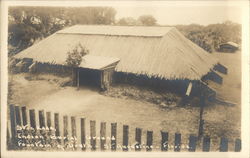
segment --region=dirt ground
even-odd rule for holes
[[[20,74],[16,75],[12,75],[11,77],[13,85],[12,86],[13,94],[11,97],[10,103],[14,103],[18,105],[27,106],[27,108],[42,109],[53,112],[58,112],[62,115],[67,115],[71,116],[84,117],[90,120],[95,120],[98,122],[106,122],[108,123],[117,122],[121,132],[122,130],[122,125],[129,125],[129,128],[133,130],[137,127],[143,129],[144,137],[146,134],[146,130],[153,130],[155,139],[154,140],[155,144],[160,144],[160,130],[168,131],[171,135],[173,142],[174,133],[179,132],[183,135],[183,139],[191,134],[197,134],[199,110],[198,108],[176,108],[169,110],[163,109],[156,105],[140,101],[104,96],[95,91],[88,88],[82,87],[78,91],[76,88],[68,87],[63,88],[44,80],[28,81],[24,78],[25,74]],[[118,135],[122,136],[120,132]]]
[[[85,117],[89,120],[96,120],[98,123],[103,121],[108,123],[117,122],[118,124],[118,132],[124,124],[128,125],[132,133],[136,127],[143,128],[143,141],[145,136],[146,130],[154,130],[154,144],[160,144],[160,132],[161,130],[169,132],[170,138],[170,143],[173,142],[174,137],[174,133],[179,132],[182,134],[182,139],[184,144],[190,133],[197,135],[198,131],[199,115],[199,107],[177,107],[169,109],[163,109],[151,103],[130,99],[114,98],[102,95],[95,90],[87,87],[82,87],[78,90],[72,87],[61,87],[56,84],[53,76],[46,76],[51,78],[51,80],[32,80],[30,81],[25,78],[28,74],[17,74],[13,75],[9,75],[10,91],[10,96],[9,103],[13,103],[21,106],[25,105],[27,108],[42,109],[53,112],[59,112],[61,116],[65,115],[81,117]],[[205,108],[204,112],[205,128],[205,134],[210,135],[215,142],[216,146],[212,146],[212,150],[218,150],[219,137],[223,136],[230,138],[228,142],[232,142],[236,138],[240,138],[240,118],[241,114],[240,109],[240,85],[239,59],[240,53],[232,54],[219,54],[215,53],[214,55],[220,58],[221,62],[228,67],[229,74],[223,76],[224,82],[222,86],[217,86],[220,96],[224,97],[229,100],[238,104],[235,106],[217,105],[213,105]],[[122,133],[118,133],[118,137],[122,137]],[[233,150],[233,146],[229,146],[229,150]],[[97,131],[100,129],[97,126]]]

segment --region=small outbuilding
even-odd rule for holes
[[[234,52],[239,49],[239,45],[233,42],[226,42],[228,43],[224,43],[220,44],[220,49],[219,47],[220,52],[232,52],[230,53]]]
[[[111,85],[112,81],[112,77],[116,66],[120,59],[112,57],[105,57],[90,55],[86,55],[83,57],[83,61],[79,67],[77,68],[76,69],[77,72],[76,79],[78,85],[88,85],[92,84],[92,86],[102,87],[100,88],[105,89],[106,89]]]

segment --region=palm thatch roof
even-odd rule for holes
[[[80,67],[91,69],[99,70],[104,69],[109,66],[115,63],[119,62],[120,59],[116,58],[105,57],[89,55],[86,55],[82,57],[83,60],[79,66]]]
[[[199,80],[210,71],[219,62],[213,56],[186,38],[174,27],[150,27],[128,26],[122,26],[80,25],[76,25],[58,32],[41,41],[16,55],[15,58],[31,58],[35,61],[56,64],[64,64],[67,57],[67,52],[73,49],[79,43],[87,49],[89,50],[89,54],[91,55],[103,57],[117,58],[121,60],[114,69],[119,72],[131,73],[141,75],[146,75],[149,77],[154,77],[172,80],[178,79]]]

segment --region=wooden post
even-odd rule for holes
[[[22,107],[21,108],[22,114],[22,118],[23,126],[26,126],[27,124],[27,118],[26,107],[24,106]]]
[[[241,150],[241,139],[236,139],[235,142],[235,152],[240,152]]]
[[[33,129],[35,130],[31,130],[31,135],[35,137],[37,131],[36,126],[37,128],[36,123],[35,110],[34,109],[30,109],[29,111],[30,125],[31,129]],[[39,141],[37,140],[32,140],[33,144],[35,141]]]
[[[200,139],[202,137],[203,133],[203,128],[204,124],[203,115],[205,103],[205,97],[203,93],[200,98],[200,110],[199,121],[199,125],[198,138]]]
[[[77,145],[76,139],[77,141],[76,127],[76,122],[75,117],[71,117],[71,127],[72,131],[71,129],[72,133],[72,136],[74,140],[73,147],[75,151],[76,148],[76,143]]]
[[[202,151],[205,152],[209,152],[210,150],[210,137],[207,136],[203,138],[203,147]]]
[[[63,136],[67,138],[64,139],[64,146],[68,141],[69,134],[68,131],[68,116],[63,116]]]
[[[77,80],[76,76],[76,72],[74,67],[72,67],[72,86],[76,86],[76,80]]]
[[[54,115],[54,119],[55,129],[55,131],[56,129],[55,134],[57,137],[60,136],[60,132],[59,123],[59,113],[55,113]],[[61,143],[61,140],[57,139],[58,142]]]
[[[30,124],[32,128],[36,129],[36,122],[35,115],[35,111],[36,110],[33,109],[29,110],[30,118]]]
[[[175,133],[175,142],[174,151],[176,152],[180,152],[181,148],[181,134],[179,133]]]
[[[101,150],[105,150],[106,140],[106,122],[101,122],[100,135],[100,144]]]
[[[104,88],[103,84],[104,86],[103,81],[103,71],[104,70],[100,71],[100,87],[103,91],[104,89]]]
[[[51,134],[51,128],[52,124],[51,119],[51,112],[46,112],[46,129],[47,133],[46,136],[47,140],[46,138],[46,143],[49,144],[51,143],[51,139],[49,138]],[[47,130],[48,128],[48,132]]]
[[[41,129],[44,128],[45,130],[45,121],[44,110],[39,110],[38,113],[39,122],[39,126]],[[45,138],[46,134],[46,132],[42,130],[41,131],[39,131],[41,135]],[[46,141],[45,143],[45,139],[41,138],[39,139],[41,143],[41,144],[45,145]]]
[[[223,137],[221,138],[220,147],[220,152],[227,152],[228,150],[228,139]]]
[[[202,137],[204,128],[204,122],[205,122],[202,118],[199,123],[199,139]],[[202,111],[202,113],[203,113],[203,112]]]
[[[7,150],[10,150],[11,149],[13,145],[11,141],[10,133],[9,132],[9,127],[7,123]]]
[[[116,141],[117,137],[117,123],[111,123],[111,150],[114,151],[116,150],[116,143],[117,139]]]
[[[15,106],[15,110],[16,124],[17,126],[21,127],[22,123],[21,122],[21,117],[20,110],[19,106]],[[22,130],[18,130],[18,128],[16,133],[17,135],[17,139],[16,137],[17,144],[24,143],[25,141],[26,140],[18,137],[18,136],[23,134],[23,131]],[[21,148],[22,150],[22,146],[18,146],[20,150]]]
[[[71,117],[71,123],[72,135],[73,137],[77,137],[76,132],[76,122],[75,117]]]
[[[81,138],[82,150],[86,150],[86,140],[85,136],[86,138],[85,127],[85,118],[81,118],[80,126],[81,130]]]
[[[189,140],[189,149],[187,149],[191,152],[195,152],[196,148],[197,137],[192,135],[190,135]]]
[[[161,143],[161,151],[168,151],[168,133],[166,132],[161,131],[161,138],[162,136]]]
[[[16,134],[17,130],[16,132],[16,119],[15,112],[15,108],[13,104],[12,103],[9,107],[10,111],[10,115],[11,127],[11,139],[13,146],[13,148],[17,147]]]
[[[46,115],[47,127],[50,128],[52,123],[51,122],[51,112],[46,112]]]
[[[142,129],[140,128],[136,128],[135,137],[136,144],[135,145],[135,151],[140,151],[141,149],[141,141]]]
[[[80,80],[79,82],[80,78],[79,73],[79,68],[77,68],[77,89],[79,89],[79,84]]]
[[[91,120],[90,123],[90,138],[91,136],[90,142],[91,146],[91,150],[96,150],[96,121]]]
[[[147,131],[147,136],[146,147],[146,151],[152,151],[153,137],[153,131]]]
[[[128,138],[129,132],[129,126],[125,125],[123,127],[123,148],[122,146],[123,150],[124,151],[128,151],[128,146],[129,136]]]
[[[21,119],[20,110],[19,106],[15,106],[15,110],[16,122],[17,125],[19,126],[23,125],[21,123]]]
[[[44,128],[43,127],[45,128],[45,123],[44,110],[40,110],[39,113],[39,122],[40,128]]]
[[[60,136],[60,132],[59,123],[59,113],[55,113],[54,115],[54,119],[55,129],[56,130],[55,134],[56,136]]]

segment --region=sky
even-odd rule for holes
[[[189,24],[195,23],[198,24],[205,25],[217,23],[221,23],[228,20],[238,23],[241,23],[241,7],[237,6],[139,6],[135,7],[127,6],[120,6],[116,7],[113,7],[117,10],[116,19],[118,19],[124,17],[132,17],[137,18],[141,15],[148,14],[152,15],[157,19],[157,23],[163,25]]]
[[[198,24],[205,25],[225,22],[225,21],[229,20],[238,23],[242,24],[243,12],[243,8],[248,6],[248,0],[174,0],[138,0],[96,0],[88,0],[84,1],[78,1],[73,3],[60,1],[60,2],[53,1],[49,3],[43,3],[38,5],[53,6],[100,6],[98,7],[106,6],[115,8],[117,12],[116,19],[124,17],[132,17],[137,18],[141,15],[149,14],[154,16],[156,19],[158,24],[163,25],[189,24]],[[37,3],[31,2],[33,3],[27,2],[27,3],[15,1],[15,5],[33,5]]]

